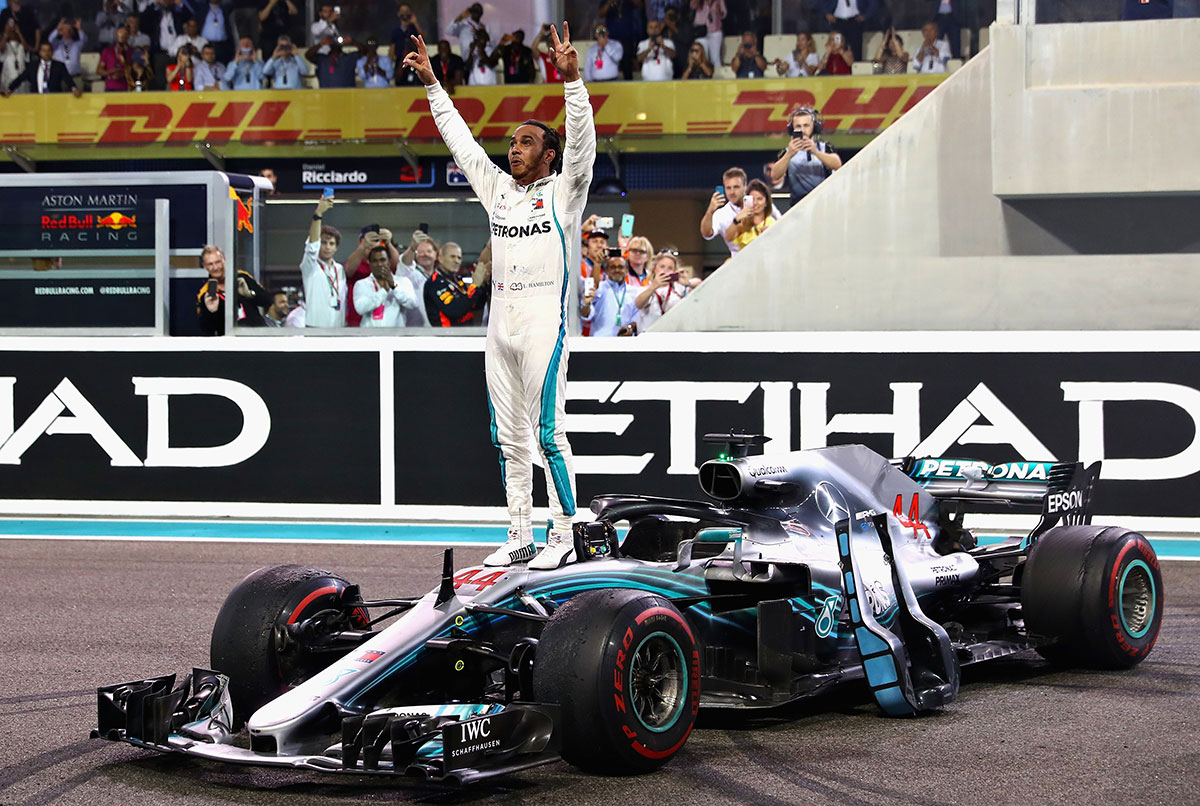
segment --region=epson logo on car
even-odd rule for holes
[[[1073,490],[1063,493],[1052,493],[1047,496],[1047,513],[1052,514],[1063,511],[1067,511],[1082,508],[1083,504],[1083,492],[1079,490]]]

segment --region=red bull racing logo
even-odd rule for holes
[[[136,216],[127,216],[119,212],[113,212],[97,220],[97,227],[106,227],[115,230],[119,230],[126,227],[135,228],[137,225],[136,220]]]

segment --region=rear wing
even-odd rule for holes
[[[927,490],[936,500],[968,507],[972,505],[989,508],[996,506],[1041,513],[1041,518],[1029,535],[1031,542],[1057,523],[1070,525],[1091,524],[1090,506],[1092,493],[1100,474],[1101,461],[1086,467],[1080,462],[1013,462],[994,465],[979,460],[906,457],[892,462],[895,466]]]

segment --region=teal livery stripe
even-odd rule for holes
[[[487,400],[490,422],[490,435],[492,443],[499,452],[499,461],[501,472],[501,484],[503,488],[507,488],[506,461],[502,447],[498,438],[498,431],[494,407],[490,398],[490,392],[485,392]]]
[[[539,437],[545,459],[553,481],[559,502],[566,516],[573,516],[577,510],[566,465],[555,439],[558,380],[559,367],[566,341],[566,305],[570,274],[566,238],[557,216],[554,195],[552,191],[550,201],[551,216],[559,236],[563,262],[563,279],[560,300],[560,327],[554,351],[543,382],[541,406],[539,421]]]

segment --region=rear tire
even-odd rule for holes
[[[1060,526],[1047,531],[1034,545],[1025,564],[1021,582],[1022,606],[1027,633],[1042,644],[1037,651],[1049,660],[1066,665],[1108,669],[1133,667],[1147,656],[1156,641],[1162,621],[1164,589],[1157,556],[1143,535],[1120,527]]]
[[[645,773],[662,767],[683,746],[694,725],[699,706],[700,662],[694,634],[677,609],[665,599],[638,589],[606,589],[579,594],[558,609],[543,631],[538,646],[533,679],[535,700],[562,706],[563,759],[581,769],[605,774],[626,775]]]
[[[321,611],[338,608],[342,593],[349,583],[339,575],[298,565],[282,565],[255,570],[235,586],[220,609],[212,631],[210,650],[211,668],[230,677],[229,689],[234,711],[235,729],[239,728],[258,708],[317,673],[326,664],[309,656],[296,645],[282,649],[278,634],[285,625],[303,621]],[[350,617],[355,626],[366,626],[366,612],[357,609]]]

